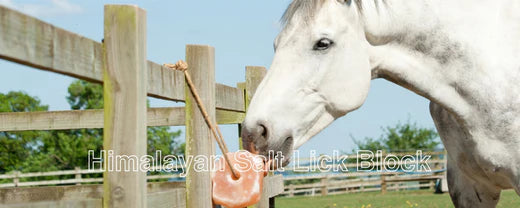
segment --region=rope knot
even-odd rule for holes
[[[171,68],[176,70],[183,71],[183,72],[187,70],[188,69],[188,65],[185,61],[181,60],[180,60],[174,64],[164,64],[165,67]]]

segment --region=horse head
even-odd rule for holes
[[[265,155],[270,151],[281,151],[284,157],[283,165],[288,164],[292,150],[299,147],[327,126],[336,119],[360,107],[367,97],[371,78],[371,73],[367,48],[367,42],[358,13],[352,1],[326,0],[296,0],[288,7],[282,19],[285,24],[284,28],[274,42],[275,54],[270,69],[254,95],[250,104],[246,118],[242,126],[242,133],[243,145],[247,150]]]

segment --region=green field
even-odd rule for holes
[[[294,197],[290,198],[284,197],[280,197],[276,199],[276,207],[285,208],[347,208],[394,208],[417,207],[440,208],[453,207],[448,194],[434,194],[429,190],[423,191],[409,191],[389,192],[383,196],[378,192],[355,193],[336,195],[308,197]],[[520,197],[512,190],[502,192],[500,201],[497,207],[502,208],[509,208],[520,207]]]

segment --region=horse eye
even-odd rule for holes
[[[329,48],[333,45],[333,41],[329,39],[325,38],[323,38],[316,42],[316,43],[313,48],[313,50],[325,50]]]

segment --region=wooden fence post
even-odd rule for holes
[[[248,107],[258,86],[266,75],[267,71],[265,67],[257,66],[246,66],[246,80],[245,84],[246,96],[245,94],[246,103],[245,101],[246,107],[246,111]]]
[[[383,173],[381,176],[381,192],[382,194],[386,194],[387,188],[387,184],[385,178],[386,177]]]
[[[20,177],[20,171],[14,171],[14,176],[13,181],[14,187],[18,187],[19,185],[20,180],[19,175]]]
[[[292,197],[294,196],[294,186],[295,185],[291,184],[289,186],[289,195],[287,196]]]
[[[435,180],[430,180],[430,184],[429,189],[431,190],[435,190]]]
[[[244,93],[244,109],[247,113],[247,106],[250,104],[248,104],[246,88],[246,82],[241,82],[237,83],[237,88],[242,90]],[[238,126],[238,148],[242,150],[244,148],[242,145],[242,124],[240,123],[236,126]],[[246,75],[247,77],[247,72]]]
[[[75,167],[75,173],[76,171],[75,176],[75,178],[77,182],[76,181],[76,185],[81,185],[81,177],[82,179],[81,175],[81,171],[80,167]]]
[[[186,61],[188,65],[188,72],[190,73],[193,83],[199,94],[202,102],[215,124],[215,52],[213,47],[196,45],[186,45]],[[185,84],[185,99],[186,153],[186,157],[206,157],[209,159],[211,155],[215,155],[215,145],[209,129],[198,107],[188,86]],[[212,208],[212,186],[210,172],[206,171],[195,170],[196,165],[190,165],[187,170],[186,183],[186,204],[188,208]],[[212,165],[213,161],[208,160],[206,165]]]
[[[237,88],[244,90],[244,95],[245,103],[244,101],[245,107],[246,112],[247,110],[250,102],[258,86],[261,82],[265,76],[267,72],[266,68],[261,66],[246,66],[246,73],[245,82],[241,82],[237,83]],[[239,135],[240,137],[241,129],[241,124],[239,124]],[[242,148],[241,143],[241,139],[239,139],[240,148]]]
[[[245,82],[243,82],[237,83],[237,88],[244,90],[244,99],[245,109],[247,113],[247,111],[249,104],[258,86],[263,79],[267,72],[268,71],[264,68],[266,67],[256,66],[246,66],[246,75]],[[240,149],[243,149],[242,145],[241,132],[241,124],[238,124],[239,146]]]
[[[245,87],[246,83],[244,82],[241,82],[237,83],[237,88],[241,89],[243,91],[244,97],[244,103],[245,111],[247,112],[248,103],[246,91]],[[243,150],[241,134],[242,126],[240,122],[237,126],[238,126],[238,145],[239,149]]]
[[[239,84],[238,88],[244,88],[245,90],[244,96],[245,102],[245,108],[247,112],[248,107],[259,84],[260,84],[267,72],[265,67],[259,66],[246,66],[246,73],[245,84]],[[269,198],[267,193],[268,187],[263,186],[262,195],[259,203],[255,207],[259,208],[263,208],[274,207],[275,202],[274,198]],[[241,141],[238,143],[241,145]]]
[[[136,6],[122,5],[105,5],[104,18],[104,73],[103,77],[104,89],[104,129],[103,146],[106,151],[113,151],[114,156],[126,156],[140,158],[146,154],[147,146],[147,136],[146,119],[147,105],[146,100],[147,96],[146,33],[146,12]],[[103,196],[103,207],[146,207],[146,195],[147,191],[146,180],[146,172],[139,170],[139,160],[133,161],[129,158],[119,160],[115,159],[111,161],[105,153],[105,162],[109,164],[105,170],[103,182],[104,191]],[[110,162],[115,168],[117,163],[127,167],[131,171],[124,171],[110,170]],[[132,166],[137,164],[137,170]]]
[[[321,180],[321,195],[323,196],[327,196],[328,194],[328,176],[324,176]]]

